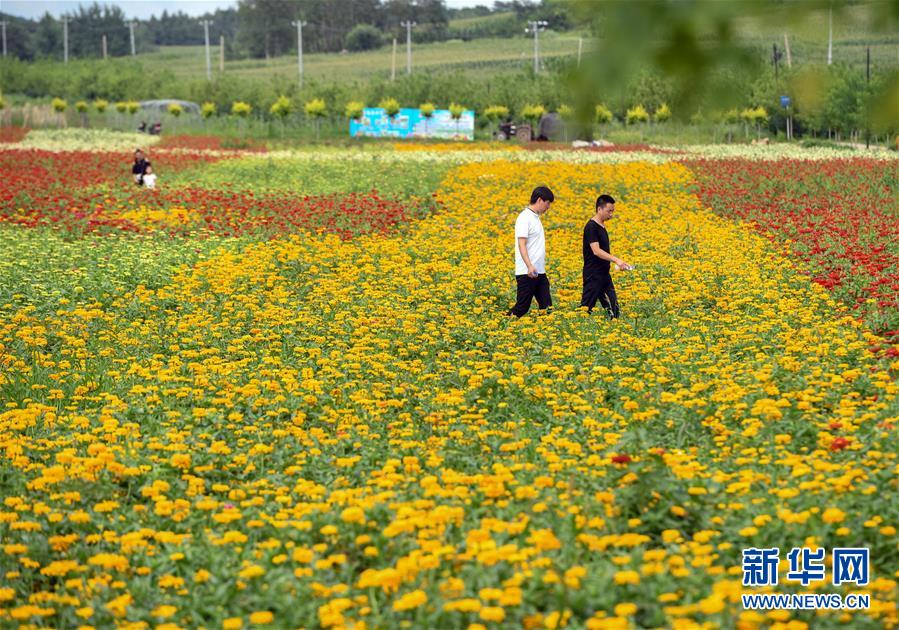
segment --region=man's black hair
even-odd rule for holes
[[[596,208],[599,208],[608,204],[614,204],[616,199],[607,194],[601,194],[596,201]]]
[[[554,200],[554,196],[551,190],[547,187],[543,186],[539,186],[533,190],[530,199],[530,203],[533,204],[539,199],[544,201],[553,202]]]

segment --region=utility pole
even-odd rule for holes
[[[773,51],[772,56],[775,74],[775,81],[778,82],[778,62],[782,57],[784,53],[778,51],[776,44],[772,44]]]
[[[201,24],[204,26],[205,46],[206,59],[207,79],[209,81],[211,81],[211,62],[210,51],[209,30],[209,26],[213,23],[209,20],[200,20]]]
[[[132,57],[136,56],[136,49],[134,27],[135,29],[135,23],[133,20],[127,25],[129,26],[130,36],[131,55]]]
[[[224,73],[225,49],[225,42],[223,33],[220,36],[220,50],[219,63],[220,73]]]
[[[68,52],[68,18],[64,16],[61,18],[63,25],[63,34],[64,56],[64,63],[67,64],[69,55]]]
[[[828,42],[827,61],[827,65],[832,65],[832,49],[833,33],[833,29],[832,2],[829,11],[829,31]]]
[[[789,45],[788,37],[786,33],[784,33],[784,39],[786,56],[787,66],[788,68],[792,68],[791,53]]]
[[[416,23],[411,21],[406,21],[401,23],[401,26],[405,27],[407,35],[406,41],[407,45],[407,74],[411,74],[412,70],[411,42],[411,31],[412,27],[416,26]]]
[[[303,83],[303,77],[304,73],[303,62],[302,30],[302,29],[308,22],[301,20],[296,20],[291,23],[297,28],[298,67],[298,77],[299,85],[302,89]]]
[[[582,54],[582,47],[583,39],[581,36],[578,40],[577,64],[578,68],[580,66]]]
[[[870,47],[869,45],[866,50],[866,82],[867,90],[870,94],[870,66],[871,64]],[[866,149],[870,149],[870,106],[866,106],[866,114],[865,118],[866,124]]]
[[[391,67],[391,82],[395,82],[396,70],[396,63],[397,43],[397,39],[393,38],[392,58]]]
[[[103,34],[101,39],[102,43],[102,50],[103,58],[105,61],[108,57],[107,37],[106,34]]]
[[[536,75],[539,71],[539,50],[538,35],[540,31],[544,30],[548,23],[548,22],[540,20],[541,21],[528,21],[528,28],[525,32],[532,32],[534,36],[534,72]]]
[[[0,27],[2,27],[2,56],[5,57],[7,56],[7,34],[6,29],[7,25],[7,21],[3,20],[4,21],[0,21]]]

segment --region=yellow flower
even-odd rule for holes
[[[263,625],[272,623],[274,619],[274,615],[269,611],[259,611],[250,613],[249,620],[252,625]]]
[[[398,600],[394,602],[392,607],[394,611],[404,611],[417,608],[427,602],[427,595],[421,590],[416,590],[405,594]]]
[[[156,617],[159,617],[164,619],[172,616],[177,613],[177,607],[169,605],[160,605],[153,610],[151,614]]]
[[[640,575],[635,571],[627,570],[614,573],[614,582],[619,585],[625,585],[629,584],[636,585],[640,583]]]
[[[628,617],[633,615],[637,612],[637,608],[636,604],[630,603],[622,603],[616,605],[614,609],[615,615],[619,617]]]
[[[365,513],[360,507],[347,507],[341,513],[341,520],[346,523],[354,523],[365,524]]]
[[[505,619],[505,610],[500,607],[493,606],[491,607],[484,607],[479,610],[479,617],[484,621],[500,623]]]
[[[823,511],[822,518],[824,522],[829,524],[842,522],[845,518],[845,513],[841,510],[837,508],[828,508]]]

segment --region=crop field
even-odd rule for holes
[[[486,71],[485,66],[494,65],[505,70],[516,63],[522,68],[533,67],[533,40],[523,35],[518,38],[481,38],[466,42],[460,40],[423,44],[413,44],[413,71],[466,70]],[[334,80],[363,81],[375,74],[389,79],[391,67],[392,47],[388,46],[372,51],[349,53],[308,53],[304,55],[304,75],[311,80]],[[151,68],[158,67],[172,71],[177,77],[186,78],[205,76],[205,54],[203,46],[163,46],[156,52],[142,55],[141,59]],[[297,59],[295,54],[269,59],[226,60],[225,73],[248,77],[268,78],[278,75],[293,78],[297,72]],[[577,55],[578,39],[576,34],[560,33],[549,33],[541,39],[541,57],[573,56]],[[396,71],[398,76],[406,72],[406,49],[404,40],[397,44]],[[212,62],[217,73],[218,67],[218,56]],[[218,55],[218,48],[214,47],[214,54]]]
[[[129,135],[58,131],[5,137],[0,147],[0,485],[0,626],[79,628],[438,628],[887,628],[899,625],[899,503],[899,230],[896,153],[774,146],[664,148],[643,146],[597,151],[507,149],[500,145],[376,145],[269,152],[225,150],[215,142],[148,147],[159,187],[146,191],[130,182]],[[533,187],[548,184],[558,199],[544,218],[554,310],[517,319],[502,315],[514,300],[513,226]],[[580,309],[582,229],[600,192],[619,200],[609,228],[613,252],[637,266],[614,274],[623,316],[612,321]],[[871,595],[865,610],[752,612],[741,605],[744,548],[781,548],[778,591]],[[870,548],[870,581],[854,585],[794,581],[785,553],[791,548]]]

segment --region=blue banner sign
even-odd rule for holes
[[[357,120],[350,120],[349,134],[354,137],[423,138],[438,138],[458,140],[474,140],[474,111],[465,110],[459,120],[454,120],[448,110],[435,110],[431,118],[425,118],[419,109],[404,108],[394,117],[387,116],[384,108],[365,108],[362,117]]]

